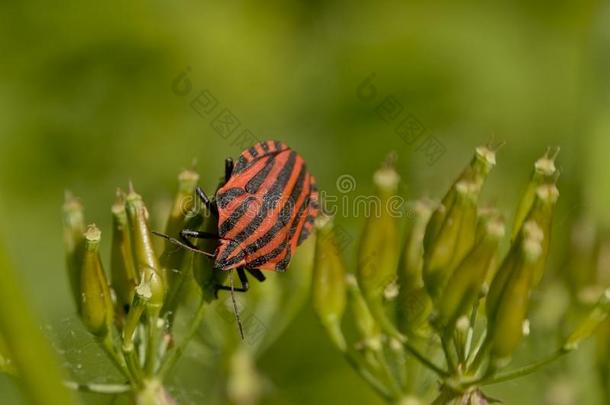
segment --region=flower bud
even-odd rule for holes
[[[160,308],[163,304],[165,295],[165,282],[162,270],[152,244],[152,237],[149,226],[148,219],[148,212],[140,195],[136,194],[133,190],[130,190],[126,202],[126,208],[132,246],[132,252],[139,281],[136,292],[149,306]]]
[[[374,180],[377,190],[377,194],[382,208],[378,215],[372,215],[367,219],[359,245],[358,254],[357,279],[364,298],[371,312],[385,333],[398,339],[403,338],[386,315],[384,304],[384,292],[389,285],[395,282],[397,275],[397,268],[399,257],[399,248],[400,238],[396,220],[387,209],[390,200],[395,197],[400,178],[392,166],[390,161],[375,173]]]
[[[5,373],[11,375],[16,375],[17,371],[10,355],[8,351],[8,348],[1,334],[0,335],[0,373]]]
[[[566,281],[566,285],[572,295],[573,299],[580,304],[589,304],[589,302],[584,302],[583,299],[590,294],[585,293],[595,286],[596,282],[596,259],[598,247],[598,230],[595,223],[587,218],[579,218],[573,225],[570,230],[570,242],[565,273]]]
[[[542,253],[543,232],[535,221],[528,221],[523,225],[522,235],[518,240],[519,245],[509,251],[509,257],[514,256],[506,261],[512,264],[509,268],[501,268],[491,285],[486,308],[488,321],[488,338],[491,343],[491,349],[492,357],[497,361],[496,365],[500,365],[509,359],[523,336],[523,324],[526,319],[532,281],[535,267]]]
[[[341,321],[346,307],[346,271],[333,231],[333,226],[331,218],[320,215],[316,221],[317,234],[313,276],[313,306],[322,324],[337,347],[342,351],[346,351],[346,344],[341,327]]]
[[[210,302],[216,299],[216,285],[224,284],[228,272],[217,271],[214,267],[214,263],[212,259],[203,254],[192,254],[193,265],[192,269],[195,280],[201,289],[203,298],[206,302]],[[218,232],[217,218],[210,216],[204,218],[197,216],[189,220],[187,228],[192,229],[196,229],[200,226],[203,231],[213,233]],[[196,245],[198,249],[211,253],[215,251],[217,246],[217,241],[210,239],[199,239]],[[200,224],[203,220],[203,225]]]
[[[440,205],[433,214],[428,224],[425,234],[424,244],[425,250],[428,250],[434,239],[438,237],[440,230],[444,223],[447,215],[456,200],[457,194],[456,185],[462,181],[474,183],[477,188],[481,189],[488,175],[496,163],[496,151],[487,146],[481,146],[476,148],[474,156],[469,165],[463,170],[442,200]]]
[[[476,234],[477,208],[476,204],[481,189],[475,182],[460,182],[455,185],[456,193],[455,202],[448,212],[444,222],[439,231],[438,237],[432,242],[424,253],[424,263],[423,276],[425,285],[434,301],[438,299],[454,269],[473,246]]]
[[[279,336],[296,316],[310,297],[314,266],[314,260],[316,245],[317,234],[314,231],[299,247],[294,254],[287,270],[281,277],[274,277],[277,283],[266,290],[261,292],[271,301],[279,307],[274,316],[274,327],[269,329],[265,338],[265,345],[269,344],[274,341]],[[268,297],[273,294],[277,294],[277,297]]]
[[[610,400],[610,321],[606,320],[597,331],[596,336],[596,346],[595,357],[598,374],[604,388],[605,398],[607,398],[606,403]]]
[[[125,206],[124,194],[119,190],[117,193],[117,199],[115,203],[112,207],[113,227],[111,255],[111,276],[112,286],[116,295],[116,299],[117,313],[125,315],[128,312],[132,302],[138,280],[133,258],[132,251],[129,228]]]
[[[559,196],[559,192],[557,188],[554,184],[546,184],[537,188],[535,198],[531,209],[527,217],[527,221],[534,220],[540,227],[543,233],[542,246],[542,253],[534,269],[532,288],[538,286],[542,279],[545,271],[547,260],[549,255],[553,215],[556,203]]]
[[[66,192],[63,209],[64,242],[66,254],[66,264],[70,286],[75,304],[77,308],[77,312],[80,312],[80,267],[84,246],[84,241],[83,234],[85,231],[85,227],[83,209],[81,202],[70,193]]]
[[[603,293],[598,302],[585,319],[567,339],[563,346],[563,349],[568,351],[577,349],[580,343],[593,335],[600,326],[607,320],[610,313],[610,289],[606,289]]]
[[[359,332],[364,341],[365,346],[373,350],[377,350],[381,349],[381,331],[379,326],[370,311],[362,295],[356,279],[352,274],[348,274],[346,278],[350,301],[350,307],[354,315],[354,319]]]
[[[185,228],[186,223],[190,216],[194,213],[195,205],[195,199],[194,194],[199,178],[198,173],[193,170],[183,170],[178,177],[178,188],[165,229],[165,234],[173,237],[177,237],[180,231]],[[165,243],[164,251],[160,259],[163,268],[167,269],[168,288],[172,289],[176,279],[181,273],[184,258],[187,251],[184,249],[178,249],[168,239]]]
[[[430,201],[423,200],[416,202],[413,208],[414,216],[413,223],[408,233],[407,239],[403,250],[398,270],[399,293],[397,303],[397,322],[399,330],[404,333],[416,331],[426,320],[432,308],[432,303],[423,285],[422,273],[423,265],[423,239],[427,223],[432,213],[432,205]]]
[[[554,183],[554,179],[556,172],[555,160],[559,152],[559,148],[548,148],[544,156],[539,159],[535,162],[534,169],[525,191],[524,191],[516,212],[511,238],[512,241],[516,238],[521,227],[527,219],[529,213],[534,203],[539,187],[548,183]]]
[[[453,332],[456,321],[460,316],[467,315],[474,304],[481,296],[481,290],[491,263],[498,250],[499,243],[505,233],[504,224],[496,218],[485,221],[483,234],[478,242],[460,264],[450,278],[439,301],[437,318],[435,322],[440,328],[445,328],[445,332],[450,336]]]
[[[108,333],[113,321],[114,312],[110,290],[102,264],[99,252],[99,248],[101,237],[101,231],[94,225],[90,225],[84,235],[85,241],[85,246],[83,254],[80,274],[81,292],[81,309],[80,316],[86,328],[93,334],[97,336],[104,336]]]

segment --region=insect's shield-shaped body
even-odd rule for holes
[[[282,271],[286,269],[297,246],[305,240],[311,231],[314,220],[318,212],[318,195],[313,177],[308,170],[302,157],[284,144],[274,141],[265,141],[257,144],[243,152],[240,156],[228,181],[218,191],[216,195],[219,216],[218,229],[220,241],[216,254],[215,267],[222,270],[228,270],[244,266],[271,270]]]

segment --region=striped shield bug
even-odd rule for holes
[[[225,183],[217,191],[213,199],[209,198],[200,186],[196,188],[196,193],[204,205],[218,220],[218,234],[186,229],[181,231],[178,239],[166,235],[158,234],[190,250],[207,255],[214,260],[214,267],[221,271],[236,270],[242,287],[218,285],[216,289],[244,292],[250,288],[246,272],[262,283],[266,278],[261,270],[285,271],[296,248],[309,236],[319,209],[319,198],[314,178],[307,169],[304,159],[292,149],[279,141],[267,141],[258,143],[242,152],[236,163],[228,158],[225,163]],[[190,239],[212,239],[219,239],[215,253],[204,252],[196,248]]]

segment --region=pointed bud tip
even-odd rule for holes
[[[70,190],[65,190],[64,195],[64,211],[79,211],[83,209],[83,205],[79,198],[74,195]]]
[[[119,214],[125,211],[125,208],[126,196],[124,192],[121,188],[117,188],[115,196],[115,201],[113,204],[111,208],[111,212],[114,214]]]
[[[141,195],[136,192],[132,182],[130,179],[129,183],[127,196],[126,194],[125,198],[127,203],[137,201],[142,199]]]
[[[383,190],[391,191],[395,191],[400,181],[400,175],[396,171],[393,166],[385,165],[375,172],[373,180],[376,186]]]
[[[348,286],[353,287],[357,287],[358,285],[357,280],[354,274],[350,273],[347,273],[345,277],[346,283]]]
[[[489,146],[480,146],[475,149],[476,153],[476,156],[484,162],[485,162],[487,166],[492,167],[496,165],[496,152],[499,147],[497,149],[493,149]]]
[[[561,148],[557,146],[547,148],[544,155],[536,161],[534,166],[537,173],[545,177],[551,177],[555,175],[557,171],[555,161]]]
[[[504,236],[506,232],[506,228],[504,222],[499,218],[492,218],[487,222],[486,227],[486,233],[490,236],[496,239],[500,239]]]
[[[181,171],[178,176],[178,180],[182,183],[186,182],[190,183],[199,181],[199,174],[192,168],[190,169],[186,169]]]
[[[322,213],[315,219],[315,225],[316,229],[321,230],[328,230],[332,229],[333,223],[333,217],[329,215]]]
[[[469,329],[471,325],[469,317],[465,315],[461,315],[456,322],[456,329],[460,331],[465,332]]]
[[[610,288],[605,290],[604,291],[602,295],[601,300],[604,304],[606,303],[610,303]]]
[[[99,241],[101,238],[101,231],[95,224],[92,224],[88,225],[86,232],[85,230],[84,236],[87,241],[94,242]]]
[[[423,198],[413,202],[412,207],[413,211],[420,217],[426,218],[430,216],[434,210],[439,204],[427,198]]]

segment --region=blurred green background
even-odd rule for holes
[[[371,192],[371,174],[389,151],[397,151],[406,197],[440,196],[469,158],[474,147],[493,138],[506,141],[484,197],[511,213],[535,159],[550,145],[561,145],[560,207],[555,245],[561,244],[573,215],[584,210],[606,224],[610,220],[607,152],[610,141],[610,4],[602,1],[401,2],[397,1],[356,2],[328,1],[104,2],[96,5],[73,0],[55,3],[30,0],[0,3],[0,234],[46,327],[59,329],[74,312],[65,276],[60,209],[65,188],[74,191],[85,202],[87,219],[108,231],[114,190],[132,180],[141,194],[161,211],[174,192],[176,173],[197,158],[204,188],[211,189],[222,172],[223,159],[241,152],[239,134],[246,129],[259,139],[274,138],[285,142],[304,155],[321,188],[333,195],[338,177],[346,173],[357,179],[357,193]],[[330,345],[309,308],[305,309],[259,365],[272,387],[266,402],[274,404],[381,403]],[[489,393],[511,403],[595,403],[598,394],[586,353],[572,361],[577,372],[551,368],[535,377],[492,388]],[[425,128],[423,135],[435,137],[447,151],[431,166],[424,153],[395,134],[396,121],[385,123],[375,108],[389,95]],[[226,107],[241,123],[226,139],[213,130],[212,120]],[[205,89],[219,102],[212,115],[201,117],[188,103]],[[0,404],[20,403],[19,394],[11,380],[0,375]],[[358,96],[358,85],[373,74],[376,95],[372,101]],[[187,95],[176,94],[171,85],[186,69],[192,88]],[[338,221],[355,239],[363,219],[339,216]],[[560,268],[562,250],[556,248],[554,272]],[[193,368],[189,384],[197,387],[197,367]],[[578,375],[582,385],[569,376]]]

